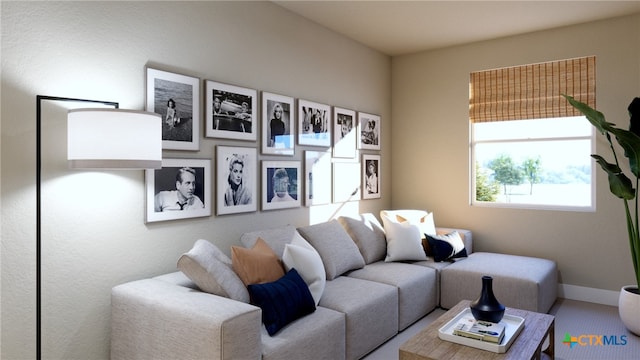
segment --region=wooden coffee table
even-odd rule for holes
[[[554,359],[554,324],[555,318],[551,315],[510,308],[506,308],[506,313],[521,317],[525,319],[524,327],[507,352],[500,354],[443,340],[438,337],[438,330],[471,304],[469,300],[463,300],[402,345],[399,350],[399,360],[476,359],[541,359],[545,357]],[[542,346],[548,335],[550,344],[547,349],[543,351]]]

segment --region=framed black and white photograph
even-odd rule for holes
[[[222,138],[255,141],[257,140],[257,90],[206,80],[206,137]]]
[[[193,77],[150,68],[146,68],[146,110],[161,115],[162,119],[162,137],[163,149],[174,150],[189,150],[198,151],[200,134],[200,79]]]
[[[330,124],[331,110],[330,106],[300,99],[298,102],[298,143],[301,145],[307,145],[327,147],[331,147],[331,139]]]
[[[355,111],[336,107],[334,107],[334,131],[333,140],[333,156],[339,158],[356,158],[356,142],[357,138],[356,133],[356,116]]]
[[[301,161],[262,161],[262,210],[269,210],[298,207],[301,205]]]
[[[345,160],[341,161],[333,161],[333,203],[342,203],[344,202],[360,200],[361,194],[360,173],[360,163],[357,161],[348,161]]]
[[[221,215],[245,212],[252,212],[257,210],[257,184],[258,180],[257,171],[257,148],[241,147],[217,146],[217,215]]]
[[[372,199],[381,197],[380,177],[380,155],[362,154],[362,199]]]
[[[305,206],[319,205],[331,203],[332,180],[331,176],[332,166],[331,153],[328,151],[305,151]]]
[[[211,159],[162,159],[162,168],[145,170],[146,206],[146,222],[152,222],[210,216],[211,212]]]
[[[262,92],[262,154],[287,155],[294,155],[294,134],[295,114],[294,99],[291,97],[264,92]]]
[[[358,115],[358,141],[360,149],[379,150],[381,149],[380,145],[381,123],[380,116],[359,112]]]

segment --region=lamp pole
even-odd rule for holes
[[[36,109],[36,359],[40,360],[42,357],[42,327],[41,294],[42,286],[41,262],[42,258],[41,245],[42,228],[41,221],[41,182],[42,160],[42,147],[41,143],[42,133],[42,105],[43,101],[52,101],[75,102],[90,104],[100,104],[119,108],[119,103],[115,102],[51,96],[38,95],[36,97],[37,102]]]

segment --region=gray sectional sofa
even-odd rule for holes
[[[469,230],[438,228],[439,233],[459,232],[463,237],[467,257],[457,261],[435,262],[431,259],[410,261],[385,261],[387,243],[385,231],[373,214],[364,214],[354,218],[348,217],[299,228],[288,226],[243,234],[240,241],[247,248],[254,246],[258,238],[263,239],[281,259],[293,242],[306,240],[317,252],[324,266],[322,289],[315,311],[290,323],[271,336],[262,324],[262,309],[247,302],[243,289],[233,290],[218,277],[217,283],[209,281],[212,275],[220,277],[228,270],[208,264],[214,257],[231,267],[230,261],[220,255],[184,254],[179,263],[181,271],[119,285],[112,289],[111,359],[357,359],[361,358],[439,306],[449,308],[462,299],[475,299],[480,291],[481,275],[493,275],[496,295],[504,305],[546,313],[556,299],[557,272],[555,263],[549,260],[498,254],[472,253],[472,235]],[[505,271],[503,260],[511,270]],[[318,289],[316,282],[311,288]]]

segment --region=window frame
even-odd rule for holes
[[[587,206],[522,203],[479,201],[476,198],[476,146],[479,144],[502,143],[525,143],[549,141],[589,140],[590,144],[590,153],[594,155],[596,144],[596,131],[591,126],[589,135],[566,136],[556,137],[540,137],[525,139],[517,138],[511,139],[489,140],[484,140],[476,141],[474,134],[474,122],[469,121],[469,135],[470,139],[469,143],[470,175],[469,202],[471,207],[499,208],[514,209],[545,210],[579,212],[596,212],[596,177],[597,171],[595,161],[591,158],[590,165],[590,177],[591,181],[590,188],[591,204]],[[584,121],[588,121],[585,117]]]

